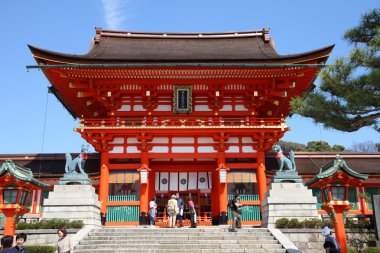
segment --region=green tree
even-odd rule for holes
[[[333,65],[322,70],[320,74],[321,80],[319,87],[313,89],[303,97],[295,98],[292,102],[292,113],[300,114],[305,117],[313,118],[314,122],[323,123],[325,127],[337,129],[342,131],[351,132],[366,126],[371,126],[380,132],[380,54],[380,9],[377,8],[363,15],[360,23],[358,26],[348,30],[344,35],[344,39],[354,46],[349,56],[345,58],[338,58]]]
[[[345,147],[341,145],[334,145],[331,147],[328,142],[320,141],[311,141],[307,143],[307,145],[302,144],[294,142],[282,141],[282,140],[278,142],[286,153],[290,151],[291,150],[300,152],[304,151],[315,152],[320,152],[325,151],[323,152],[332,151],[336,151],[340,152],[345,150]]]
[[[285,152],[289,152],[290,150],[297,151],[306,151],[306,145],[294,142],[282,141],[277,142],[279,143]]]
[[[312,141],[308,142],[306,147],[306,151],[321,152],[332,151],[332,149],[330,145],[327,142],[323,141]]]

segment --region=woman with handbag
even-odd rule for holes
[[[156,215],[157,214],[157,210],[156,197],[152,197],[151,201],[149,202],[149,206],[150,208],[148,212],[149,219],[150,223],[150,228],[154,228]]]
[[[189,197],[191,196],[187,197],[188,203],[190,214],[191,225],[190,228],[195,228],[197,227],[196,220],[196,210],[194,202],[193,202],[191,197]]]

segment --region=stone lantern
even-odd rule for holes
[[[309,187],[317,187],[321,189],[323,201],[323,208],[331,218],[334,223],[336,237],[341,247],[341,253],[347,253],[347,244],[344,223],[344,216],[352,206],[348,200],[348,191],[349,187],[357,187],[361,185],[362,180],[366,180],[368,176],[366,175],[360,174],[350,169],[341,156],[337,155],[336,159],[332,162],[322,167],[319,174],[318,174],[311,180],[304,184]]]
[[[10,160],[6,160],[2,165],[0,169],[0,211],[5,215],[6,219],[4,231],[4,235],[14,235],[16,222],[19,216],[27,212],[27,201],[30,194],[33,190],[45,189],[50,186],[35,179],[30,169],[21,166],[16,164]]]

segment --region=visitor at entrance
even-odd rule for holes
[[[172,195],[170,200],[168,202],[167,207],[167,211],[169,218],[169,227],[174,228],[176,223],[176,217],[179,212],[178,203],[177,205],[176,195]]]
[[[241,228],[241,222],[242,206],[243,206],[240,202],[240,198],[239,194],[235,194],[234,198],[232,201],[233,205],[232,214],[233,219],[232,222],[232,232],[237,232],[236,227]]]
[[[27,239],[27,235],[25,233],[21,233],[16,236],[16,246],[12,248],[13,251],[11,252],[18,253],[30,253],[30,251],[24,248],[24,243],[25,243]]]
[[[150,227],[153,228],[155,224],[155,220],[157,212],[157,210],[156,197],[152,197],[151,202],[150,200],[149,206],[150,208],[148,212],[150,224]]]
[[[188,203],[190,214],[191,225],[190,228],[195,228],[197,227],[196,222],[196,212],[194,202],[193,202],[191,197],[189,197],[191,196],[187,197]]]
[[[179,227],[183,227],[183,216],[184,206],[184,202],[180,197],[179,193],[176,193],[176,198],[179,211],[178,215],[177,213],[177,218],[179,221]]]
[[[322,233],[323,236],[325,236],[325,241],[323,247],[324,245],[325,252],[330,253],[339,253],[341,252],[339,244],[336,239],[332,235],[331,229],[326,226],[323,230]]]

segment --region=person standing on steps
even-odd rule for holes
[[[156,215],[157,214],[157,210],[156,197],[152,197],[151,201],[149,202],[149,206],[150,208],[148,212],[150,224],[150,228],[154,228]]]
[[[194,202],[193,202],[191,197],[189,197],[191,196],[187,197],[188,203],[190,214],[191,225],[190,228],[195,228],[197,227],[196,220],[196,211]]]
[[[179,212],[178,203],[177,205],[176,195],[172,195],[170,200],[168,202],[167,207],[167,211],[169,218],[169,227],[174,228],[176,223],[176,217]]]
[[[239,194],[235,194],[234,198],[232,201],[233,205],[232,214],[232,232],[237,232],[236,227],[241,228],[241,222],[242,206],[243,206],[240,201],[240,198]]]
[[[184,202],[180,197],[179,193],[176,193],[176,198],[179,211],[178,216],[177,214],[177,218],[179,221],[179,227],[183,227],[183,216],[184,206]]]

